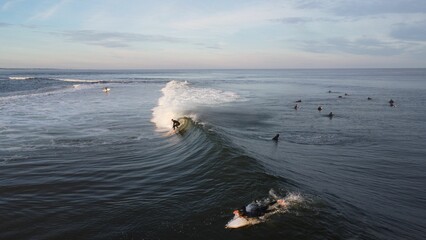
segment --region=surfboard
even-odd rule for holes
[[[226,225],[225,228],[233,229],[240,228],[246,226],[257,224],[261,222],[259,219],[253,218],[247,218],[234,216],[234,218],[229,221]]]
[[[179,133],[181,134],[185,132],[187,130],[188,130],[190,123],[190,118],[186,117],[182,117],[178,119],[178,120],[180,124],[174,131],[175,133]]]

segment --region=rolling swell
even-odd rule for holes
[[[180,236],[194,237],[194,231],[198,228],[202,229],[204,225],[211,225],[219,235],[224,233],[224,225],[231,217],[233,209],[260,197],[265,197],[270,188],[281,190],[297,185],[290,180],[277,175],[271,174],[257,158],[234,142],[226,128],[216,126],[201,114],[205,108],[211,109],[238,100],[238,95],[207,88],[197,89],[186,82],[171,81],[162,89],[163,95],[159,100],[159,104],[153,110],[153,117],[151,121],[157,125],[157,131],[162,132],[171,127],[170,118],[178,118],[184,116],[189,123],[181,134],[166,134],[167,147],[162,148],[162,156],[166,162],[162,163],[157,172],[162,176],[162,189],[157,189],[150,193],[157,198],[162,199],[162,205],[166,208],[164,213],[171,211],[176,213],[169,219],[157,219],[156,225],[162,223],[170,231],[177,231]],[[161,231],[154,231],[159,235],[149,236],[162,238]],[[165,120],[158,118],[160,114]],[[170,175],[173,171],[174,175]]]

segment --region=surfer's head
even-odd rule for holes
[[[287,205],[287,204],[284,199],[278,199],[277,202],[280,206],[284,206],[283,207]]]
[[[244,206],[239,209],[234,210],[233,213],[234,215],[238,217],[242,217],[246,215],[245,213],[246,213],[245,207]]]

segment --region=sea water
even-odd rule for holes
[[[426,69],[327,69],[305,70],[57,70],[48,69],[1,69],[0,78],[0,239],[426,239],[426,124]],[[297,204],[257,225],[233,230],[225,229],[225,225],[233,216],[232,211],[253,201],[266,198],[271,188],[284,197],[294,198]],[[186,131],[174,135],[171,119],[190,118],[192,122]],[[389,99],[394,99],[396,107],[390,107]],[[108,94],[101,91],[105,87],[112,89]],[[270,140],[279,133],[279,142]]]

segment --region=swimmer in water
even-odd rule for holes
[[[368,97],[367,100],[372,100],[372,98],[370,97]]]
[[[179,127],[180,123],[179,121],[172,119],[171,120],[173,123],[173,128],[175,131],[175,128]]]
[[[320,111],[324,110],[323,109],[322,106],[319,106],[317,110]]]
[[[273,139],[271,140],[278,141],[278,139],[280,135],[278,134],[276,134],[275,137],[271,138]]]
[[[334,115],[331,111],[328,115],[329,118],[332,118]]]
[[[295,111],[296,110],[298,109],[298,105],[297,103],[294,107]]]
[[[303,101],[302,100],[298,100],[295,102],[299,103]]]

